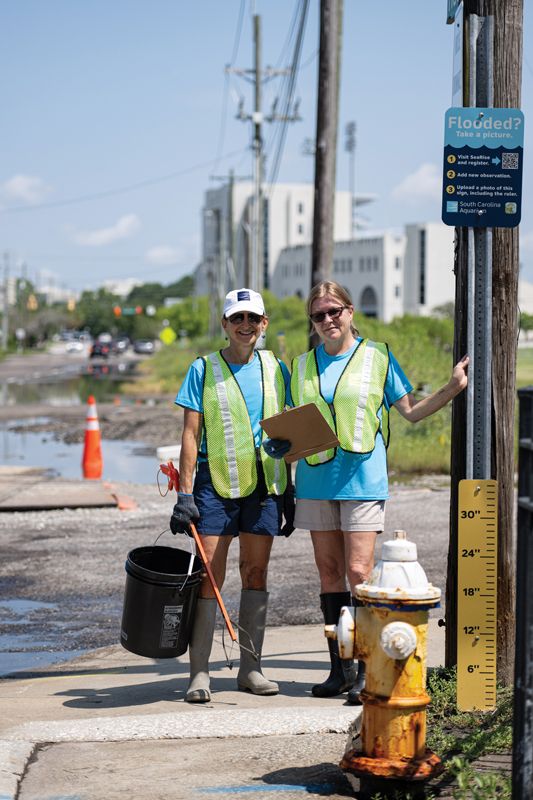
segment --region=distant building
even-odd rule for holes
[[[374,195],[357,195],[353,201],[350,192],[337,192],[335,197],[334,246],[332,277],[349,290],[357,310],[387,322],[402,314],[429,315],[437,307],[454,302],[455,289],[453,237],[454,229],[439,222],[425,222],[406,225],[402,231],[365,232],[360,226],[356,208],[375,199]],[[202,256],[195,275],[195,294],[221,297],[231,288],[248,285],[251,273],[253,184],[248,181],[224,185],[206,192],[202,214]],[[308,295],[311,279],[311,246],[313,230],[314,186],[310,184],[278,184],[273,187],[264,186],[264,259],[262,267],[264,285],[279,297]],[[533,285],[519,281],[519,306],[522,311],[533,314]]]
[[[45,299],[44,300],[47,305],[51,305],[55,303],[67,303],[73,300],[77,300],[80,294],[63,286],[41,284],[36,292]]]
[[[123,279],[109,279],[104,281],[102,285],[105,290],[122,298],[126,298],[135,287],[140,286],[144,283],[143,281],[135,278],[125,278]]]
[[[223,294],[232,287],[248,285],[252,274],[252,236],[253,186],[252,182],[234,182],[206,192],[202,216],[202,258],[195,272],[195,294],[213,295],[216,288],[218,276],[222,276],[219,293]],[[276,292],[272,282],[281,253],[284,249],[311,244],[313,231],[314,186],[310,184],[277,184],[264,187],[263,220],[263,253],[262,274],[264,287]],[[354,207],[370,202],[374,196],[357,196],[353,204],[351,192],[344,191],[336,193],[334,229],[335,240],[348,240],[352,237]]]
[[[427,315],[436,307],[454,299],[453,248],[453,230],[440,223],[407,225],[403,233],[397,234],[390,232],[364,235],[349,241],[335,243],[331,277],[346,288],[353,299],[356,309],[368,316],[379,318],[386,322],[404,314]],[[311,246],[287,249],[281,253],[274,275],[275,294],[282,297],[298,294],[305,297],[310,286]]]

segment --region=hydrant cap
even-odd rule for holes
[[[441,591],[429,583],[424,570],[417,560],[416,544],[407,540],[405,531],[396,531],[394,539],[382,544],[382,559],[377,562],[368,581],[356,587],[356,596],[363,598],[378,600],[398,600],[402,601],[428,602],[432,605],[439,605]]]
[[[405,531],[399,530],[394,532],[394,538],[383,543],[381,554],[382,561],[397,562],[406,562],[410,561],[417,562],[417,547],[415,542],[409,541],[406,537]]]

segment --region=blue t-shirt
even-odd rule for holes
[[[384,500],[388,498],[388,482],[386,450],[382,436],[378,433],[376,437],[374,450],[367,454],[348,453],[338,446],[334,460],[312,467],[302,459],[298,461],[296,473],[296,496],[303,499],[356,500]],[[332,403],[336,386],[349,358],[353,353],[359,339],[350,350],[337,356],[331,356],[327,354],[322,343],[317,349],[317,360],[322,394],[326,403]],[[388,408],[413,389],[394,356],[390,352],[390,361],[385,386],[385,404]]]
[[[263,405],[262,376],[260,358],[254,351],[254,358],[248,364],[228,364],[242,392],[248,412],[255,441],[255,446],[260,448],[262,439],[262,429],[259,422],[262,417]],[[175,404],[203,413],[203,387],[205,367],[205,361],[201,358],[197,358],[190,366],[176,397]],[[290,377],[288,369],[285,364],[278,359],[282,369],[288,399],[290,388]],[[199,454],[205,458],[206,454],[205,432],[200,447]]]

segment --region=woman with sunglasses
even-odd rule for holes
[[[190,532],[190,523],[196,525],[218,587],[223,586],[229,547],[233,538],[239,536],[239,563],[242,586],[239,614],[240,667],[237,678],[238,688],[259,695],[277,695],[278,685],[263,676],[260,663],[267,613],[267,572],[273,537],[280,534],[287,536],[293,531],[294,497],[285,462],[270,458],[261,447],[263,433],[258,420],[284,410],[289,380],[288,368],[269,351],[255,349],[268,325],[262,295],[246,288],[229,292],[225,298],[222,325],[229,343],[223,350],[196,359],[189,368],[175,402],[185,409],[180,460],[180,490],[170,523],[171,532]],[[185,699],[189,703],[205,703],[211,699],[208,665],[214,632],[217,603],[210,582],[204,577],[200,588],[190,645],[190,680]]]
[[[468,356],[455,365],[449,383],[429,396],[417,401],[411,392],[412,387],[387,345],[361,338],[352,323],[354,308],[348,292],[334,281],[324,281],[313,287],[307,302],[308,315],[320,340],[318,347],[294,360],[291,381],[293,405],[315,402],[336,433],[341,446],[298,462],[296,474],[296,527],[310,530],[320,581],[320,598],[325,624],[337,624],[341,606],[355,604],[353,597],[355,586],[367,580],[373,567],[374,549],[377,534],[384,530],[384,508],[388,493],[386,450],[388,442],[388,410],[393,405],[405,419],[414,423],[436,412],[464,389],[467,383]],[[311,692],[317,697],[329,697],[348,691],[348,702],[358,705],[360,692],[364,687],[365,664],[359,661],[357,671],[352,660],[341,661],[336,641],[328,639],[331,664],[330,674],[324,683],[314,686]],[[275,457],[281,457],[291,443],[270,439],[264,446]]]

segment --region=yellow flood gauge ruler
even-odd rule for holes
[[[468,480],[459,481],[458,524],[458,560],[457,605],[458,609],[457,642],[457,703],[460,710],[466,711],[475,710],[485,711],[494,710],[496,703],[496,637],[497,615],[497,482],[492,480]]]

